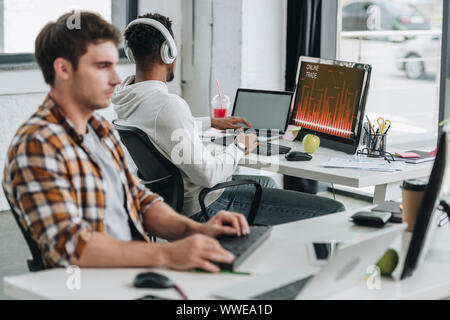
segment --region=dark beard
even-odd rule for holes
[[[171,71],[167,77],[166,76],[166,81],[169,82],[173,81],[174,79],[174,73],[172,72]]]

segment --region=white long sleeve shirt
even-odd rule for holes
[[[184,182],[184,199],[183,214],[190,216],[201,210],[198,200],[199,192],[206,187],[211,187],[218,183],[230,180],[232,175],[244,153],[233,144],[225,148],[219,154],[213,154],[203,143],[199,137],[199,132],[211,128],[210,117],[194,118],[186,101],[175,94],[169,94],[166,83],[158,81],[145,81],[134,84],[134,76],[129,76],[116,90],[112,102],[120,124],[137,127],[144,131],[159,151],[179,168]],[[224,190],[219,190],[208,195],[205,201],[207,206],[218,198]]]

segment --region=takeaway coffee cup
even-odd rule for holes
[[[415,223],[419,208],[427,185],[426,181],[418,179],[411,179],[407,180],[404,180],[402,186],[402,208],[403,206],[402,215],[402,221],[408,223],[407,232],[412,232],[414,228]]]

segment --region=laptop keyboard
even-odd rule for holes
[[[222,247],[229,251],[235,255],[235,260],[231,264],[221,263],[216,263],[221,269],[230,270],[238,266],[253,252],[268,238],[271,232],[271,226],[250,226],[250,234],[247,236],[243,236],[239,237],[222,235],[217,238]]]
[[[251,297],[252,299],[263,300],[294,300],[301,291],[306,284],[313,278],[313,275],[309,276],[281,287],[266,292],[255,296]]]

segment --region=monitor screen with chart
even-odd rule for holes
[[[371,70],[370,65],[357,63],[306,57],[301,57],[298,65],[296,90],[292,101],[291,110],[292,114],[290,124],[302,127],[302,131],[317,134],[321,139],[321,145],[349,153],[355,153],[359,142]]]

